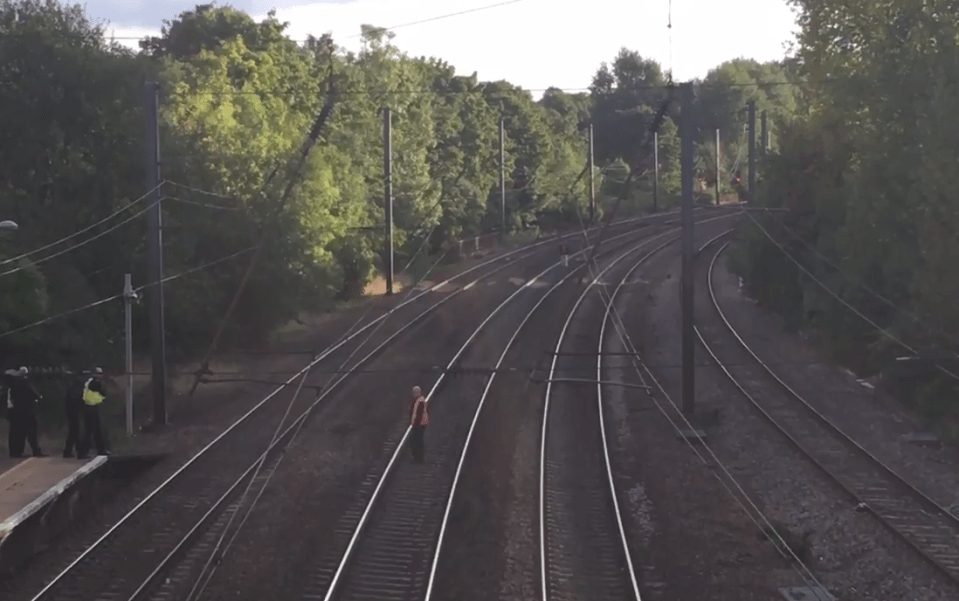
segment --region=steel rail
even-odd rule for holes
[[[431,601],[433,589],[445,538],[445,534],[463,467],[480,414],[499,369],[516,340],[528,322],[552,293],[559,289],[561,285],[589,265],[585,264],[578,266],[552,286],[537,302],[525,316],[505,346],[497,361],[483,392],[468,431],[455,472],[441,524],[435,552],[431,564],[429,577],[424,601]],[[639,241],[636,245],[624,252],[621,256],[633,255],[658,237],[654,236],[648,239]]]
[[[511,266],[507,263],[479,277],[444,297],[413,318],[355,363],[353,367],[345,371],[341,376],[314,399],[310,406],[306,408],[244,472],[214,504],[194,526],[177,544],[128,599],[134,601],[147,591],[151,584],[190,543],[206,524],[215,517],[228,502],[235,492],[251,475],[259,464],[265,461],[268,454],[275,448],[283,445],[294,431],[326,397],[348,378],[357,373],[362,373],[360,367],[366,364],[397,338],[441,306],[460,294],[470,289],[477,283]],[[615,236],[613,240],[636,233],[632,231]],[[529,286],[537,278],[534,278],[522,286],[519,290]],[[450,279],[434,287],[441,287],[454,278]],[[584,249],[571,256],[585,253],[588,249]]]
[[[580,306],[599,279],[627,255],[623,255],[592,276],[591,280],[572,307],[560,332],[554,351],[546,387],[541,436],[540,463],[539,470],[540,475],[539,494],[539,536],[541,579],[541,601],[548,601],[550,597],[548,570],[546,523],[546,516],[548,512],[546,500],[547,446],[548,425],[550,412],[552,385],[560,352],[570,325]],[[628,550],[628,545],[624,538],[622,542],[626,554],[627,568],[635,599],[640,600],[637,582]],[[679,238],[672,238],[654,249],[641,258],[638,263],[643,263],[660,250],[675,242]],[[615,489],[610,479],[611,491],[614,501],[614,511],[618,525],[622,526]],[[679,227],[658,237],[674,233]]]
[[[198,460],[205,456],[234,430],[263,408],[272,399],[303,374],[370,328],[388,318],[399,309],[421,299],[429,292],[435,291],[482,268],[529,250],[538,248],[553,241],[544,240],[503,254],[469,268],[442,281],[406,300],[337,343],[331,346],[261,400],[189,459],[142,499],[104,533],[55,576],[37,593],[32,597],[31,601],[40,601],[54,587],[70,574],[88,557],[96,551],[159,494],[165,491]],[[490,272],[481,275],[448,295],[406,324],[401,331],[405,330],[424,316],[460,293],[469,289],[477,283],[516,263],[508,262]],[[674,213],[665,213],[618,222],[615,226],[631,225],[660,217],[670,216]],[[189,533],[188,537],[196,533],[205,521],[216,512],[211,509]],[[286,436],[313,406],[285,430],[281,437]],[[249,474],[249,468],[229,489],[234,490]],[[521,261],[538,255],[541,250],[535,250],[520,257]],[[180,550],[188,541],[186,537],[175,546]],[[144,591],[147,586],[140,586],[131,600]],[[277,445],[274,444],[261,455],[257,462]],[[168,562],[175,553],[170,553],[163,561]],[[159,573],[158,569],[151,574],[151,580]],[[616,236],[617,238],[629,235],[632,231]],[[347,371],[343,377],[349,376],[353,372]],[[386,344],[381,344],[376,350],[382,349]],[[397,338],[398,332],[389,338]],[[582,254],[586,249],[573,254]],[[372,353],[362,360],[371,358]],[[337,384],[344,380],[342,376]]]
[[[639,358],[639,354],[628,332],[624,329],[617,332],[624,345],[633,366],[644,385],[651,382],[664,398],[679,418],[679,422],[670,417],[663,405],[657,402],[651,389],[647,389],[647,395],[678,434],[683,427],[692,428],[692,424],[686,418],[678,406],[652,372],[647,364]],[[710,471],[756,526],[760,528],[766,527],[772,529],[772,525],[709,446],[705,445],[705,449],[714,466],[718,466],[727,479],[722,478],[718,472],[710,468]],[[797,573],[804,582],[817,585],[825,590],[812,573],[786,544],[777,531],[773,530],[782,548],[779,552],[787,559],[791,557],[806,573],[797,569]],[[696,254],[716,241],[735,231],[731,229],[723,232],[704,244]],[[692,443],[688,443],[692,451],[706,466],[710,467],[710,462]],[[641,266],[636,264],[627,273],[628,277]],[[618,317],[615,307],[613,307],[614,319]],[[715,221],[719,218],[708,220]]]
[[[614,266],[614,262],[595,275],[577,300],[570,312],[557,340],[549,373],[546,380],[547,384],[541,435],[539,505],[539,535],[542,601],[549,601],[548,569],[546,535],[546,463],[548,423],[552,382],[559,379],[554,376],[562,345],[570,324],[579,306],[585,299],[591,288],[599,283],[601,277]],[[601,406],[598,404],[601,433],[601,443],[603,447],[616,521],[627,564],[631,585],[635,599],[640,600],[638,585],[628,548],[628,543],[623,525],[611,469],[602,417]],[[652,250],[631,267],[624,279],[620,281],[617,290],[621,287],[623,282],[637,269],[654,255],[677,240],[673,238]],[[702,220],[700,224],[708,223],[729,218],[731,214]],[[606,304],[606,310],[610,311],[611,304]],[[597,385],[602,387],[601,376]]]
[[[789,420],[798,425],[793,429],[801,429],[802,424],[799,417],[791,413],[791,408],[783,405],[767,407],[746,390],[696,329],[698,338],[717,365],[750,403],[804,455],[826,475],[840,486],[853,499],[939,571],[955,584],[959,583],[959,518],[923,492],[870,452],[812,405],[774,372],[740,336],[722,310],[713,285],[714,267],[719,257],[729,245],[728,241],[713,256],[707,271],[707,281],[712,305],[724,326],[738,343],[787,394],[790,398],[795,399],[815,423],[825,427],[825,433],[849,451],[842,458],[836,449],[829,449],[822,439],[804,444],[782,421]],[[837,469],[849,456],[863,458],[876,469],[872,475],[862,470],[840,474]],[[909,507],[891,490],[890,483],[911,497],[916,505]],[[812,438],[818,433],[810,430],[807,435]],[[951,529],[951,533],[942,532],[943,526]],[[815,443],[818,453],[809,447]]]
[[[411,429],[407,427],[382,473],[377,479],[377,483],[370,498],[366,503],[362,514],[353,529],[353,533],[342,555],[327,589],[324,601],[329,601],[339,594],[347,571],[370,521],[373,512],[381,495],[394,471],[399,455],[402,451]],[[488,325],[492,318],[516,298],[525,289],[531,287],[532,283],[550,271],[559,267],[558,263],[549,267],[512,293],[506,300],[493,310],[457,351],[426,396],[428,404],[445,379],[449,369],[469,347],[482,330]],[[633,230],[610,239],[617,239],[636,234]],[[591,245],[571,255],[575,256],[589,252]],[[665,234],[657,234],[650,238],[660,237]],[[478,409],[474,416],[474,421],[479,414]],[[645,244],[649,239],[639,243],[639,245]],[[574,271],[581,269],[585,265],[577,267]],[[572,273],[562,280],[567,280]]]

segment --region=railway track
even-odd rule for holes
[[[478,272],[473,280],[419,311],[417,300],[428,297],[425,291],[408,299],[386,314],[372,321],[330,348],[262,400],[171,475],[93,543],[70,551],[69,563],[42,585],[36,582],[22,583],[9,599],[106,600],[142,598],[199,536],[219,524],[237,507],[231,505],[268,452],[282,446],[301,420],[352,374],[346,372],[315,396],[300,395],[293,399],[291,415],[298,415],[274,441],[273,435],[279,420],[279,411],[267,411],[287,407],[282,401],[298,379],[305,381],[312,367],[324,361],[338,361],[351,358],[371,334],[380,334],[369,340],[375,347],[354,365],[352,370],[362,366],[430,313],[479,282],[489,278],[509,267],[538,256],[550,240],[500,256],[472,268],[429,289],[434,291]],[[189,574],[172,574],[172,580],[187,578]],[[392,327],[379,329],[393,315]]]
[[[959,585],[959,518],[928,496],[854,440],[775,374],[748,345],[730,323],[720,305],[713,286],[713,273],[716,262],[729,243],[718,248],[710,260],[706,274],[710,303],[723,331],[727,333],[726,340],[719,342],[718,332],[712,330],[709,343],[698,327],[696,332],[700,341],[713,360],[750,403],[798,449],[851,496],[861,508],[867,510],[936,568],[954,584]],[[751,375],[756,365],[776,384],[768,388]],[[727,364],[720,359],[720,353],[727,359]]]
[[[547,383],[541,435],[539,516],[540,584],[541,600],[614,599],[640,599],[639,587],[622,521],[610,466],[600,405],[591,403],[578,391],[562,395],[562,400],[554,398],[554,383],[558,370],[570,375],[568,379],[595,382],[595,364],[586,357],[563,355],[564,349],[573,354],[573,347],[596,348],[596,339],[602,342],[603,330],[597,330],[589,320],[575,318],[604,303],[601,293],[603,281],[598,288],[591,285],[582,292],[569,313],[556,343]],[[635,263],[640,266],[657,252],[678,241],[678,237],[673,237],[645,254]],[[602,280],[618,260],[597,274],[597,279]]]
[[[547,388],[542,426],[540,462],[540,587],[542,600],[615,599],[641,599],[639,576],[633,562],[611,463],[603,405],[602,355],[615,297],[633,273],[659,252],[680,240],[672,238],[652,249],[629,267],[615,285],[603,276],[616,264],[608,266],[597,278],[599,287],[589,286],[578,298],[561,331],[555,347]],[[553,398],[553,382],[557,371],[577,374],[565,379],[590,384],[596,387],[596,404],[586,402],[578,391],[560,400]],[[575,318],[591,302],[599,305],[602,317],[599,328],[592,327],[588,320]],[[577,345],[596,350],[595,360],[571,349]],[[722,220],[733,215],[700,221],[697,225]]]
[[[384,470],[359,493],[353,510],[344,515],[333,534],[343,539],[337,550],[331,549],[318,563],[309,587],[303,592],[302,599],[318,598],[325,592],[324,599],[431,599],[451,508],[460,479],[461,470],[475,426],[497,372],[492,371],[482,394],[474,396],[458,393],[455,405],[447,398],[431,411],[432,421],[443,424],[440,437],[428,444],[429,452],[426,465],[407,465],[399,460],[409,429],[405,424],[388,446],[394,450]],[[497,360],[496,369],[500,369],[505,356],[530,318],[548,297],[585,266],[580,264],[552,285],[515,324],[508,324],[514,333]],[[454,355],[449,365],[455,364],[469,348],[494,316],[507,306],[522,299],[530,302],[537,297],[519,288],[491,313]],[[431,406],[444,378],[442,374],[427,396]],[[555,264],[531,280],[525,288],[559,267]],[[613,253],[616,248],[607,248],[602,254]],[[447,498],[444,506],[436,501]],[[617,248],[634,244],[628,241]],[[636,244],[642,247],[648,240]]]

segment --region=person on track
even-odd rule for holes
[[[410,421],[411,425],[410,440],[410,448],[414,461],[418,463],[423,463],[425,454],[424,441],[425,429],[429,422],[428,405],[426,399],[422,396],[420,386],[414,386],[412,390],[413,396],[413,400],[410,409]]]
[[[78,449],[77,459],[86,459],[91,446],[95,446],[98,455],[110,455],[106,447],[100,416],[100,406],[106,398],[103,383],[103,370],[98,367],[94,369],[93,376],[84,383],[82,394],[83,408],[83,431]]]
[[[84,404],[83,400],[84,382],[79,374],[71,377],[64,399],[64,409],[67,422],[68,431],[63,454],[63,458],[72,458],[75,450],[79,455],[80,447],[80,425]]]
[[[569,263],[568,261],[569,257],[569,248],[565,242],[561,242],[559,247],[561,258],[562,263],[564,267],[568,267]]]
[[[25,443],[29,443],[33,456],[38,457],[44,457],[38,441],[38,422],[37,417],[39,401],[42,397],[31,384],[28,379],[29,370],[25,367],[21,367],[13,377],[9,377],[7,397],[8,417],[10,428],[8,441],[10,458],[22,458],[25,448]]]

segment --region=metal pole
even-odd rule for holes
[[[763,110],[761,113],[761,151],[764,155],[768,152],[769,148],[769,144],[767,111]]]
[[[716,176],[715,191],[715,197],[716,205],[720,206],[721,188],[721,173],[720,169],[721,161],[721,141],[720,130],[718,127],[715,131],[715,142],[716,146],[715,167]]]
[[[499,122],[499,149],[500,171],[500,185],[501,207],[501,237],[505,237],[506,233],[506,212],[505,203],[506,194],[505,183],[505,128],[504,117],[501,116]]]
[[[132,287],[131,274],[127,273],[124,277],[124,282],[123,293],[125,304],[125,330],[126,336],[125,340],[126,362],[126,428],[128,437],[133,435],[133,362],[132,339],[132,304],[136,296]]]
[[[681,179],[682,195],[681,218],[682,240],[682,411],[687,415],[694,414],[695,394],[695,353],[693,267],[694,251],[693,196],[693,138],[695,129],[693,109],[694,103],[692,83],[684,83],[681,90],[682,116],[681,147]]]
[[[756,172],[755,167],[755,116],[755,101],[751,99],[748,103],[748,131],[749,165],[749,198],[750,202],[754,202],[755,196]]]
[[[588,165],[589,187],[589,222],[591,226],[594,223],[596,206],[595,201],[594,169],[594,132],[592,123],[590,122],[588,132]]]
[[[149,212],[148,250],[149,256],[148,272],[149,288],[150,334],[152,361],[152,384],[154,415],[154,424],[159,425],[167,425],[166,389],[167,375],[165,353],[164,292],[162,283],[163,271],[162,238],[162,220],[159,185],[161,180],[160,165],[158,100],[159,83],[147,81],[145,86],[146,146],[146,184],[152,208]]]
[[[391,112],[389,107],[383,108],[384,156],[384,193],[386,240],[385,258],[386,282],[386,295],[393,295],[394,266],[393,239],[393,206],[392,173],[391,132]]]
[[[658,132],[654,132],[653,144],[654,146],[654,169],[653,192],[653,212],[658,212],[658,194],[659,172],[658,143]]]

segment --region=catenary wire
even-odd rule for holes
[[[808,584],[812,582],[825,589],[808,567],[799,558],[748,495],[728,469],[708,445],[702,441],[711,458],[722,470],[740,493],[779,541],[783,547],[806,573],[802,574],[794,564],[793,568],[802,579]],[[598,292],[601,303],[612,316],[612,321],[616,334],[624,348],[630,353],[630,361],[641,381],[646,384],[646,379],[641,374],[639,362],[639,353],[628,334],[611,297],[607,295],[605,287],[599,287]],[[751,521],[761,530],[765,530],[724,480],[711,468],[710,471],[730,494]],[[651,389],[647,393],[654,403],[676,432],[681,432],[680,428],[653,398]],[[588,286],[595,284],[598,265],[588,259],[587,268],[590,274],[591,282]],[[705,466],[710,467],[709,463],[690,440],[684,438],[685,442],[695,453]],[[647,368],[647,373],[662,391],[674,409],[678,409],[669,396]],[[693,430],[693,426],[682,412],[677,411],[686,428]],[[777,548],[782,555],[782,549]]]
[[[180,183],[170,180],[166,180],[167,184],[190,191],[195,193],[202,194],[227,200],[236,201],[238,197],[223,194],[202,189]]]
[[[436,21],[500,7],[521,2],[525,0],[509,0],[507,1],[483,6],[452,13],[445,14],[415,21],[387,27],[372,27],[376,31],[391,31],[397,29]],[[156,36],[112,36],[108,39],[114,40],[137,41],[150,39]],[[296,43],[307,43],[313,41],[319,41],[320,38],[313,38],[290,40]],[[363,37],[363,33],[346,36],[342,39],[354,39]]]
[[[233,513],[218,540],[213,551],[187,597],[186,601],[196,601],[207,587],[212,578],[216,568],[239,534],[268,485],[285,454],[286,450],[294,441],[306,422],[313,409],[312,406],[305,419],[301,420],[289,441],[284,446],[277,461],[271,468],[263,484],[245,512],[244,517],[233,532],[232,536],[218,556],[217,552],[228,533],[229,528],[238,512]],[[386,322],[393,311],[392,309],[385,317],[346,358],[340,367],[342,371],[356,354]],[[274,435],[273,445],[309,373],[311,369],[307,369]],[[408,291],[403,300],[408,298],[442,260],[449,251],[448,249]],[[241,508],[246,497],[266,459],[265,452],[238,503]],[[362,322],[369,309],[351,327],[347,334]],[[336,377],[335,373],[320,390],[327,389]],[[415,255],[401,272],[405,271],[417,257]],[[427,237],[417,254],[424,248]]]
[[[187,601],[196,601],[209,584],[216,569],[240,532],[266,488],[283,458],[286,450],[294,441],[306,422],[304,418],[298,425],[291,438],[284,447],[278,460],[272,467],[259,491],[247,509],[243,518],[217,558],[217,552],[226,536],[237,512],[233,513],[218,540],[213,551],[205,564],[187,597]],[[337,372],[343,371],[358,351],[363,348],[372,337],[386,322],[396,308],[389,311],[384,318],[349,355],[337,371],[320,390],[326,389],[335,378]],[[408,291],[403,300],[407,299],[440,263],[451,250],[451,245],[430,267]],[[266,459],[265,452],[238,503],[238,507],[242,507],[244,501]],[[416,252],[400,273],[405,272],[423,249],[436,226],[435,224]],[[359,325],[370,311],[371,306],[349,329],[345,336]],[[292,400],[274,435],[274,441],[292,407]],[[296,390],[293,401],[299,393],[310,370],[308,369]],[[580,173],[571,187],[571,190],[584,174]],[[430,214],[442,200],[442,196],[429,211]],[[349,369],[345,373],[352,373]]]
[[[482,82],[478,87],[470,90],[438,90],[426,88],[416,89],[345,89],[339,92],[339,96],[370,96],[415,95],[450,96],[476,94],[481,96],[487,87],[494,86],[499,82]],[[827,83],[848,82],[848,78],[826,78],[817,80],[803,80],[793,81],[773,80],[733,83],[693,82],[699,91],[717,89],[717,90],[759,88],[787,86],[801,87]],[[288,97],[291,93],[290,87],[286,89],[253,91],[236,90],[219,92],[169,92],[166,97],[231,96],[271,96]],[[534,93],[543,93],[553,91],[569,94],[590,93],[592,88],[578,88],[574,87],[564,88],[554,86],[547,88],[523,88],[519,91]],[[666,92],[670,84],[626,85],[613,91],[651,91],[656,90]]]
[[[195,206],[217,210],[236,211],[241,209],[237,207],[229,207],[208,203],[204,203],[167,195],[163,200],[169,200],[185,204],[189,204]]]
[[[11,258],[0,260],[0,266],[18,261],[62,243],[88,231],[100,225],[132,207],[148,197],[151,194],[159,189],[166,182],[161,181],[157,186],[120,209],[105,217],[99,221],[73,233],[43,246]]]
[[[751,213],[746,212],[751,221],[758,227],[771,243],[779,249],[781,253],[801,270],[821,288],[851,311],[869,324],[885,337],[901,346],[915,356],[920,356],[919,352],[896,336],[880,326],[857,309],[826,285],[796,259],[780,244],[772,236],[755,218]],[[937,363],[936,368],[953,379],[959,381],[958,375]]]
[[[839,265],[816,248],[784,223],[783,220],[772,217],[772,212],[767,211],[767,215],[771,217],[782,230],[798,241],[806,248],[824,262],[838,272],[845,279],[851,282],[891,308],[916,322],[924,325],[933,331],[937,332],[951,342],[959,344],[959,339],[924,318],[901,307],[897,304],[858,279],[851,276]],[[766,207],[756,207],[760,210]]]

